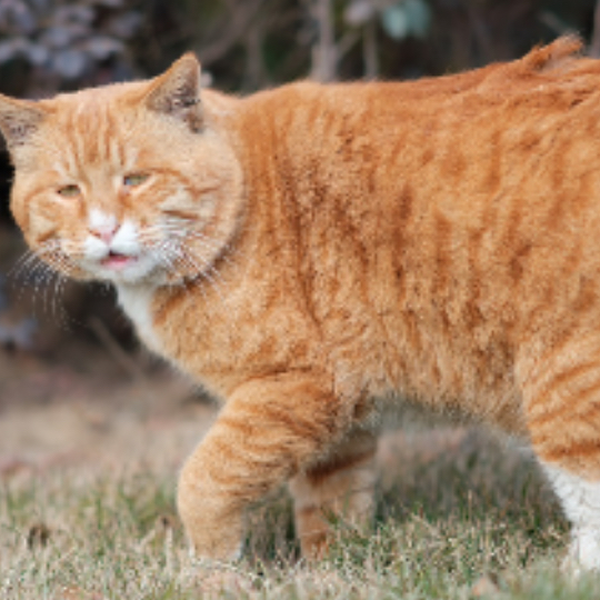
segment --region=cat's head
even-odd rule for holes
[[[195,57],[186,54],[164,74],[152,80],[100,87],[36,102],[19,100],[0,95],[0,124],[16,170],[11,196],[11,209],[32,250],[55,269],[75,278],[110,280],[118,284],[171,283],[194,277],[207,271],[234,236],[241,213],[242,184],[239,164],[217,117],[213,117],[200,95],[200,67]]]

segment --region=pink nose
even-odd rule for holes
[[[88,229],[89,233],[103,241],[108,244],[114,236],[118,228],[118,224],[112,225],[105,225],[93,227],[90,226]]]

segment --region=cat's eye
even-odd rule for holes
[[[75,184],[69,184],[58,189],[57,192],[60,195],[67,198],[73,198],[79,196],[81,193],[80,187]]]
[[[145,173],[132,173],[124,176],[123,180],[123,184],[128,187],[135,187],[140,185],[149,179],[149,174]]]

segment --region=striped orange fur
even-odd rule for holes
[[[157,79],[82,91],[35,103],[1,97],[0,122],[16,167],[11,210],[38,256],[66,275],[113,281],[123,307],[148,345],[200,381],[225,403],[219,419],[182,469],[178,494],[180,513],[194,547],[201,556],[232,557],[240,545],[244,507],[287,479],[295,499],[299,535],[306,555],[317,555],[326,547],[327,525],[322,512],[336,509],[357,522],[368,520],[373,482],[375,397],[395,403],[406,396],[435,408],[460,411],[527,439],[551,478],[575,529],[570,557],[584,568],[600,568],[600,61],[578,57],[579,41],[566,37],[519,60],[458,75],[415,82],[321,85],[307,81],[237,99],[199,88],[198,62],[188,54]]]

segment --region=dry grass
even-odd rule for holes
[[[124,461],[120,469],[85,468],[79,463],[60,465],[40,471],[22,470],[5,477],[0,486],[0,598],[9,599],[103,600],[107,599],[268,598],[286,599],[357,598],[472,598],[487,594],[499,598],[598,599],[600,592],[600,578],[586,577],[576,583],[562,577],[557,569],[566,540],[567,528],[555,502],[534,466],[515,450],[473,430],[409,431],[387,435],[380,453],[383,486],[380,492],[373,534],[364,535],[336,522],[337,539],[327,559],[311,567],[298,560],[288,497],[283,490],[251,510],[245,558],[237,565],[207,565],[190,559],[173,506],[175,474],[163,459],[152,462],[152,455],[161,455],[158,438],[144,465]]]
[[[53,396],[38,402],[7,402],[0,415],[0,600],[111,600],[219,598],[306,600],[329,598],[409,599],[495,597],[505,599],[595,599],[600,598],[600,577],[589,576],[575,583],[563,577],[558,569],[567,539],[567,527],[553,496],[529,459],[513,447],[471,428],[424,428],[406,420],[398,431],[384,435],[379,452],[381,479],[374,530],[367,536],[341,522],[335,523],[336,540],[327,559],[310,566],[299,560],[288,497],[284,489],[252,509],[248,516],[249,531],[243,560],[235,565],[202,564],[191,559],[173,506],[177,467],[208,426],[215,413],[210,407],[190,400],[188,387],[165,373],[146,382],[117,382],[100,376],[85,391],[71,372]],[[55,372],[38,374],[46,391],[48,381],[56,382]],[[34,393],[35,379],[30,377],[19,388]],[[6,382],[16,370],[6,366]]]

